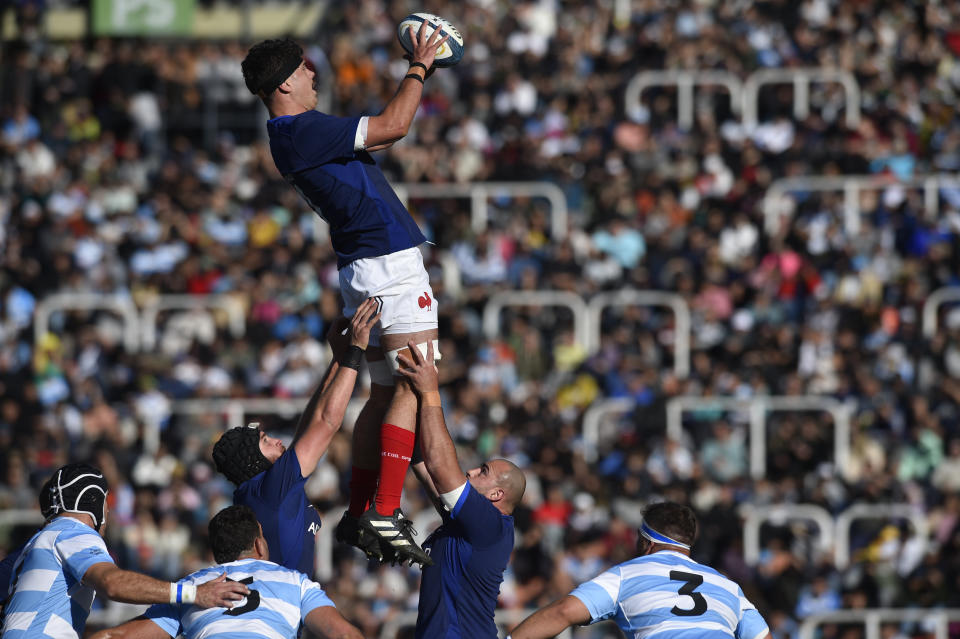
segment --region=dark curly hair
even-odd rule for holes
[[[303,56],[303,48],[289,37],[283,39],[269,39],[261,42],[251,47],[241,64],[242,71],[246,86],[254,94],[266,99],[302,62]]]
[[[216,562],[221,564],[236,561],[241,554],[252,549],[255,541],[262,533],[254,511],[247,506],[235,505],[223,509],[213,517],[209,523],[208,530],[211,548]]]
[[[643,513],[643,521],[653,529],[675,540],[688,545],[692,545],[696,538],[698,526],[695,514],[689,507],[673,502],[659,502],[648,506]]]

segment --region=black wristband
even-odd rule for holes
[[[419,62],[414,61],[409,63],[410,68],[411,67],[419,67],[423,69],[426,73],[429,70],[426,65],[420,62]]]
[[[419,75],[415,73],[410,73],[405,76],[405,79],[410,79],[410,78],[414,79],[418,81],[422,84],[424,84],[424,79]]]
[[[358,370],[364,355],[364,350],[355,345],[351,345],[339,363],[343,367],[351,368],[355,370]]]

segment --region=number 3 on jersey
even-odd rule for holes
[[[671,570],[669,574],[670,580],[685,582],[683,586],[679,589],[678,594],[691,597],[695,606],[691,609],[682,609],[676,606],[670,610],[674,615],[681,616],[699,616],[703,614],[707,611],[707,604],[705,599],[701,593],[695,592],[695,589],[703,583],[703,577],[701,575],[680,571]]]
[[[260,592],[254,589],[250,589],[246,599],[246,605],[225,610],[223,614],[233,616],[237,616],[254,610],[260,606]],[[250,576],[238,581],[240,584],[251,585],[254,577]],[[227,581],[237,581],[228,578]]]

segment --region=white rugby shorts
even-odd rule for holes
[[[357,259],[339,270],[339,279],[344,305],[344,315],[351,318],[359,305],[366,299],[372,297],[377,298],[380,304],[381,321],[371,330],[370,345],[379,347],[381,334],[404,334],[438,328],[438,309],[419,248],[414,247],[383,256]]]

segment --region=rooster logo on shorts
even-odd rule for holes
[[[418,298],[418,303],[420,308],[430,311],[432,310],[432,300],[428,292],[424,292],[424,294]]]

